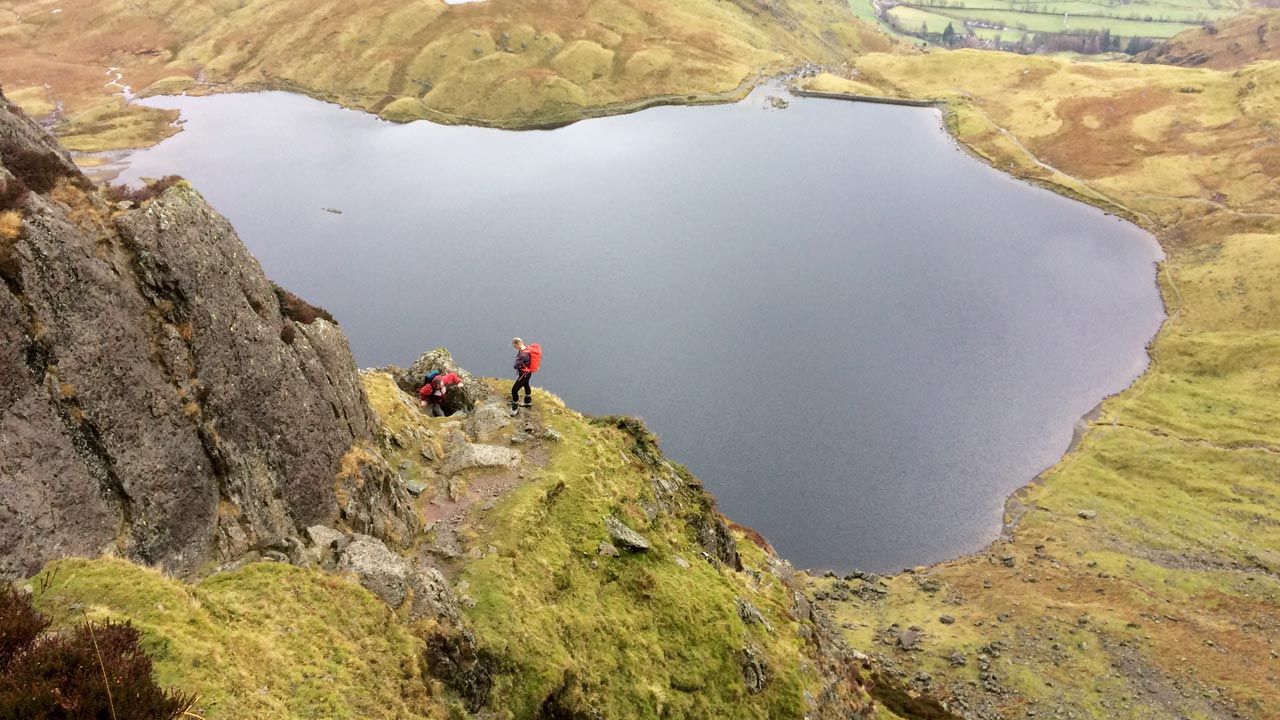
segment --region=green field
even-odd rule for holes
[[[1036,14],[1061,15],[1065,13],[1072,15],[1086,15],[1116,19],[1144,21],[1200,23],[1224,19],[1239,13],[1241,8],[1218,5],[1180,3],[1176,0],[1167,3],[1115,5],[1103,2],[1092,2],[1088,0],[1033,0],[1028,2],[1021,0],[922,0],[912,5],[956,11],[997,10]]]
[[[1109,30],[1113,35],[1161,38],[1168,38],[1196,26],[1188,23],[1156,22],[1147,22],[1135,20],[1124,20],[1084,15],[1056,15],[998,10],[944,9],[931,7],[930,11],[953,19],[958,27],[967,19],[1006,27],[1045,33],[1060,33],[1070,31],[1096,31]]]
[[[920,41],[912,36],[902,34],[891,24],[878,15],[872,0],[848,0],[849,6],[858,18],[881,29],[888,35],[918,42]]]
[[[963,22],[949,16],[904,5],[899,5],[890,9],[887,14],[904,31],[916,33],[920,31],[922,25],[926,26],[930,33],[940,33],[950,22],[959,34],[964,31]]]
[[[1211,0],[1161,0],[1123,4],[1104,0],[913,0],[912,2],[889,7],[881,20],[890,22],[901,33],[920,35],[923,24],[930,36],[938,34],[950,22],[959,37],[972,36],[986,41],[1017,42],[1029,34],[1048,36],[1067,34],[1090,34],[1108,32],[1115,37],[1159,39],[1170,38],[1186,30],[1234,16],[1251,5],[1246,1],[1218,2]],[[870,0],[850,0],[867,7],[854,9],[862,17],[873,8]]]

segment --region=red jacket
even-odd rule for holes
[[[432,382],[425,385],[419,390],[419,396],[421,400],[434,403],[441,403],[447,391],[447,386],[452,385],[456,385],[460,383],[460,377],[455,373],[448,373],[441,375],[437,375]]]

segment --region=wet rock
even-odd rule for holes
[[[624,524],[615,517],[605,515],[604,522],[607,533],[613,539],[615,543],[631,551],[648,551],[651,546],[648,540],[641,535]]]
[[[454,627],[436,631],[426,637],[424,655],[428,672],[460,697],[469,712],[477,713],[488,704],[493,686],[493,675],[497,670],[498,660],[479,646],[471,632],[464,628]]]
[[[1001,561],[1002,565],[1009,568],[1013,568],[1016,564],[1016,559],[1014,555],[1006,554],[1001,557]]]
[[[950,625],[955,623],[955,618],[952,616],[943,614],[939,618],[939,622],[945,625]]]
[[[1096,518],[1098,512],[1088,509],[1077,511],[1078,518],[1079,517],[1082,519],[1088,520],[1092,520]]]

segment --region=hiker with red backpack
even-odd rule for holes
[[[434,417],[443,417],[447,415],[443,407],[443,403],[448,386],[460,384],[461,378],[455,373],[442,374],[440,370],[433,370],[424,377],[422,387],[419,391],[420,407],[426,409],[429,416]]]
[[[512,339],[512,345],[517,351],[514,367],[517,373],[517,379],[514,383],[511,392],[511,404],[510,415],[514,417],[519,412],[518,396],[520,389],[524,389],[524,401],[523,406],[527,409],[532,408],[530,382],[531,375],[539,369],[541,355],[541,349],[539,344],[535,343],[526,345],[521,338],[517,337]]]

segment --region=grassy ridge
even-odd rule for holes
[[[385,372],[364,375],[365,388],[386,429],[388,456],[399,465],[415,460],[409,479],[425,484],[418,507],[433,524],[424,544],[408,552],[437,559],[458,594],[462,616],[477,640],[478,656],[493,680],[486,717],[706,717],[727,718],[848,717],[850,712],[876,712],[853,670],[818,649],[831,639],[803,609],[788,566],[738,531],[737,544],[744,571],[707,558],[697,527],[719,515],[695,478],[663,459],[652,436],[635,421],[594,421],[569,410],[555,397],[539,391],[532,437],[517,445],[508,440],[525,425],[498,429],[487,442],[519,448],[524,456],[517,468],[471,469],[451,478],[441,474],[439,464],[425,461],[422,448],[438,454],[460,427],[455,419],[425,417]],[[432,618],[410,623],[350,579],[280,563],[258,562],[187,585],[120,559],[63,559],[33,580],[38,606],[63,627],[88,617],[130,619],[142,632],[160,683],[200,694],[197,710],[204,718],[457,718],[463,704],[431,676],[427,639],[437,626]],[[653,544],[647,553],[599,554],[606,514],[620,518]],[[432,549],[445,531],[455,538],[457,553],[441,560]],[[748,685],[746,666],[763,671],[763,684]],[[547,427],[561,434],[556,442],[540,437]],[[487,502],[479,488],[501,488]]]
[[[481,647],[501,659],[502,671],[495,676],[495,706],[503,717],[533,717],[553,697],[561,712],[598,713],[603,717],[698,717],[743,718],[800,717],[811,710],[804,696],[821,697],[826,683],[805,639],[813,626],[796,615],[788,568],[739,534],[737,546],[747,571],[739,572],[706,558],[690,519],[710,517],[716,512],[697,480],[656,453],[656,440],[637,424],[596,422],[568,409],[555,397],[540,391],[536,425],[554,429],[563,439],[540,447],[520,444],[525,456],[518,483],[492,503],[476,503],[453,528],[469,557],[454,570],[458,589],[471,599],[463,609]],[[403,435],[440,436],[450,421],[408,412],[389,376],[373,373],[364,377],[371,401],[390,430]],[[649,552],[599,555],[598,544],[609,539],[602,519],[614,515],[651,541]],[[744,683],[744,660],[751,652],[763,661],[769,681],[757,694]],[[770,626],[745,622],[736,607],[739,597],[758,609]],[[488,440],[500,444],[523,425],[517,425]],[[484,473],[467,475],[467,486],[485,484]],[[869,703],[847,687],[853,708]],[[657,478],[678,490],[659,496]]]
[[[151,144],[171,132],[170,117],[112,98],[105,69],[115,66],[135,91],[200,92],[266,88],[294,90],[399,120],[418,119],[522,127],[568,122],[593,114],[627,111],[649,102],[731,99],[761,70],[806,62],[839,63],[866,49],[887,48],[888,39],[859,22],[845,4],[811,0],[782,3],[775,0],[505,0],[449,6],[439,0],[384,0],[339,4],[310,0],[285,3],[257,0],[241,3],[184,0],[67,0],[55,15],[45,2],[12,2],[0,8],[13,21],[0,36],[0,79],[9,94],[39,117],[61,106],[59,132],[77,149],[98,150]]]
[[[966,51],[909,57],[874,55],[859,60],[860,79],[892,93],[949,100],[952,130],[963,143],[1002,169],[1128,216],[1154,231],[1168,254],[1159,281],[1171,317],[1151,347],[1152,367],[1131,389],[1105,402],[1077,450],[1009,502],[1012,532],[983,553],[887,580],[888,595],[828,602],[855,646],[879,653],[906,678],[916,678],[915,687],[952,698],[956,706],[1008,716],[1075,713],[1083,717],[1267,717],[1280,703],[1280,662],[1272,640],[1280,626],[1280,496],[1274,484],[1280,462],[1280,208],[1280,131],[1272,117],[1280,99],[1280,63],[1263,61],[1233,73],[1152,65],[1075,63],[1056,59]],[[922,630],[921,650],[905,650],[895,639],[911,625]],[[814,591],[836,592],[833,579],[815,580]]]

